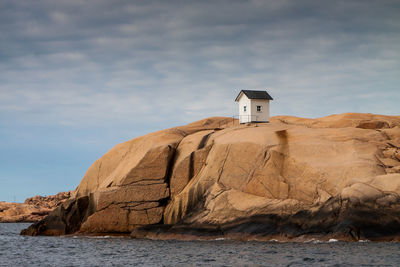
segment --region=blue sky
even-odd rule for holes
[[[396,0],[363,1],[290,1],[286,0],[272,1],[251,0],[247,1],[183,1],[57,0],[0,0],[0,200],[19,201],[37,194],[47,195],[75,188],[92,162],[118,143],[152,131],[183,124],[210,116],[231,116],[236,114],[235,97],[240,89],[267,89],[274,98],[271,108],[272,115],[289,115],[316,117],[345,112],[365,112],[400,115],[400,2]]]

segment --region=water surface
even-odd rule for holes
[[[30,237],[18,235],[21,229],[26,228],[29,224],[0,224],[0,266],[400,266],[400,243],[374,243],[370,242],[358,243],[335,242],[325,243],[314,242],[304,243],[250,242],[243,242],[226,240],[212,241],[164,241],[136,240],[124,237]]]

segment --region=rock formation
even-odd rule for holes
[[[75,233],[132,233],[132,237],[165,238],[209,238],[222,237],[265,240],[272,237],[291,239],[314,235],[333,236],[344,239],[394,239],[400,232],[400,116],[346,113],[317,119],[307,119],[285,116],[273,117],[270,123],[248,124],[241,125],[229,118],[210,118],[187,125],[149,134],[118,145],[93,164],[84,176],[73,197],[50,214],[47,218],[22,233],[33,235],[41,234],[54,235]]]
[[[20,203],[0,202],[0,222],[4,223],[5,222],[36,222],[41,220],[49,214],[53,210],[62,203],[66,201],[70,196],[71,192],[61,192],[57,194],[45,197],[41,196],[37,196],[30,198],[26,199],[24,203]]]

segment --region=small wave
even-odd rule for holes
[[[369,240],[359,240],[358,242],[362,243],[369,242],[371,241]]]
[[[280,242],[276,239],[270,239],[269,242]]]
[[[340,240],[334,239],[329,239],[328,243],[329,242],[330,243],[334,242],[338,242]]]
[[[226,239],[224,238],[217,238],[213,240],[217,241],[221,241]]]

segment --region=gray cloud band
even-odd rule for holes
[[[86,124],[88,120],[96,125],[108,120],[147,120],[155,122],[173,117],[178,121],[185,122],[211,115],[233,115],[236,111],[233,99],[238,89],[267,87],[277,100],[271,110],[273,114],[292,114],[302,116],[320,116],[331,113],[351,111],[386,113],[399,113],[394,101],[399,101],[398,87],[400,74],[400,20],[398,16],[400,5],[397,1],[139,1],[9,1],[2,0],[0,6],[0,110],[4,117],[44,123]]]

